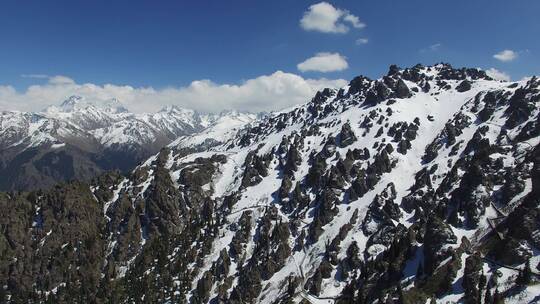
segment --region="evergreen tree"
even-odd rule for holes
[[[455,277],[455,273],[453,273],[449,268],[446,272],[445,278],[442,283],[439,291],[441,295],[452,291],[453,287],[453,282]]]
[[[394,304],[394,301],[390,295],[388,295],[385,301],[385,304]]]
[[[532,273],[530,267],[530,259],[528,259],[525,264],[524,268],[520,272],[516,280],[516,284],[519,286],[524,287],[530,284],[532,280]]]
[[[489,283],[488,281],[488,286],[491,288],[499,286],[498,285],[498,281],[499,271],[495,271],[491,277],[490,278]]]
[[[478,288],[480,292],[481,292],[486,285],[487,281],[487,279],[482,269],[482,272],[479,278]]]
[[[0,303],[5,303],[7,296],[6,290],[2,287],[4,286],[0,286]]]
[[[504,301],[498,290],[498,287],[497,289],[496,287],[495,292],[493,296],[493,304],[503,304],[504,302]]]
[[[417,268],[416,277],[418,279],[420,279],[424,274],[424,270],[422,261],[421,263],[420,261]]]
[[[403,290],[401,286],[401,284],[399,284],[397,289],[398,295],[398,303],[400,304],[404,304],[404,297]]]
[[[486,288],[485,296],[484,299],[484,303],[489,304],[491,304],[493,299],[489,288]]]

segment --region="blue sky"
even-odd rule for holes
[[[387,72],[389,65],[411,66],[417,63],[430,64],[442,61],[455,65],[497,69],[516,79],[540,73],[540,23],[538,19],[540,1],[527,0],[513,1],[492,0],[460,1],[327,1],[339,14],[333,31],[316,22],[302,26],[301,18],[315,12],[313,5],[321,5],[319,1],[61,1],[7,1],[0,2],[0,85],[13,87],[18,93],[24,93],[28,86],[35,84],[47,85],[51,76],[60,75],[68,77],[78,84],[89,83],[101,86],[108,84],[127,85],[135,88],[151,87],[157,90],[173,87],[189,87],[194,80],[208,79],[214,84],[231,84],[242,85],[245,81],[280,71],[297,75],[305,79],[350,79],[360,74],[376,78]],[[320,68],[299,69],[299,64],[320,53],[332,54],[342,63],[335,68],[327,67],[323,73]],[[494,55],[505,50],[513,51],[501,57],[506,61],[497,60]],[[357,17],[355,25],[347,16]]]

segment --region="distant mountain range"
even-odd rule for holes
[[[234,125],[242,125],[255,119],[256,115],[231,111],[218,114],[203,114],[173,106],[166,107],[156,113],[133,114],[129,112],[116,98],[105,102],[91,102],[80,96],[71,96],[58,106],[51,106],[40,112],[28,112],[4,111],[0,112],[0,190],[25,190],[49,187],[58,182],[74,179],[81,180],[88,180],[108,170],[130,171],[141,161],[158,152],[161,148],[180,137],[196,133],[218,124],[226,128],[223,121],[228,121]],[[216,138],[217,143],[222,139]]]

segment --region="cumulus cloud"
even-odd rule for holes
[[[486,70],[486,74],[492,78],[498,80],[510,81],[511,79],[511,77],[506,73],[498,70],[494,68],[489,68],[491,69]]]
[[[303,16],[300,21],[300,25],[304,30],[311,31],[317,31],[325,33],[344,33],[348,32],[351,26],[358,29],[364,28],[366,24],[360,21],[358,17],[350,13],[346,10],[337,8],[326,2],[321,2],[310,6]]]
[[[360,29],[365,27],[366,26],[365,23],[361,22],[359,18],[356,16],[344,11],[345,13],[343,19],[343,20],[348,22],[355,28]]]
[[[504,50],[492,56],[496,59],[503,62],[509,62],[514,60],[518,57],[518,53],[512,50],[507,50]]]
[[[348,68],[348,64],[345,57],[337,53],[333,53],[321,52],[312,57],[305,60],[297,65],[298,69],[303,72],[311,71],[326,72],[340,71]]]
[[[306,79],[298,75],[281,71],[277,71],[272,74],[260,76],[243,82],[239,84],[220,84],[207,80],[197,80],[185,87],[170,87],[162,89],[157,89],[150,87],[134,87],[127,85],[116,85],[112,84],[98,85],[90,83],[79,84],[69,77],[61,76],[48,77],[48,83],[28,87],[25,91],[19,92],[11,85],[0,85],[0,110],[39,111],[50,105],[57,105],[71,95],[79,95],[90,101],[105,101],[115,98],[119,99],[127,108],[134,112],[151,112],[156,111],[167,105],[175,105],[204,112],[217,112],[229,109],[234,109],[253,112],[278,110],[308,101],[319,90],[326,87],[340,87],[346,85],[347,81],[343,79]]]

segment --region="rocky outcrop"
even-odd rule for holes
[[[346,123],[347,124],[343,124],[342,128],[338,136],[339,142],[340,147],[345,147],[355,142],[357,139],[354,133],[351,129],[350,124]]]
[[[424,244],[425,248],[424,252],[425,256],[425,263],[424,268],[426,273],[431,274],[435,270],[439,263],[451,255],[453,253],[444,245],[457,243],[457,238],[454,234],[450,226],[436,216],[432,216],[426,224],[424,240]]]
[[[463,80],[456,88],[456,91],[461,92],[465,92],[470,90],[471,88],[471,82],[467,80]]]

